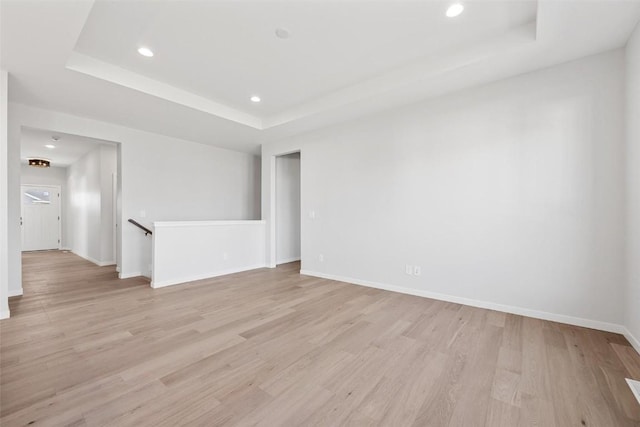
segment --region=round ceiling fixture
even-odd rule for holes
[[[42,168],[46,168],[50,167],[50,161],[46,159],[29,158],[28,161],[29,166],[39,167]]]
[[[153,57],[154,55],[153,51],[150,49],[146,47],[141,47],[138,49],[138,53],[143,56],[148,57]]]
[[[51,144],[46,144],[45,147],[49,149],[54,149],[55,147],[55,145]]]
[[[261,102],[261,98],[258,96],[252,96],[250,99],[252,102],[257,103]]]
[[[287,39],[291,37],[290,31],[284,28],[277,28],[275,31],[276,36],[281,39]]]
[[[459,16],[464,10],[464,6],[460,3],[455,3],[451,5],[450,5],[447,10],[446,12],[446,16],[450,18]]]

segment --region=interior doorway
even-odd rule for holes
[[[61,190],[59,186],[39,185],[21,185],[21,215],[20,222],[21,226],[22,246],[22,251],[30,251],[60,249],[61,245]]]
[[[9,296],[17,296],[32,292],[54,292],[61,287],[35,287],[34,283],[51,283],[54,264],[69,265],[82,262],[89,269],[104,266],[103,274],[117,276],[116,263],[119,257],[118,237],[120,208],[119,159],[119,143],[49,130],[21,127],[21,163],[20,176],[21,202],[22,282],[9,289]],[[30,283],[31,289],[22,288],[22,283]],[[71,281],[77,285],[81,281]]]
[[[276,195],[276,265],[299,261],[301,257],[301,157],[299,152],[279,156],[275,158]]]

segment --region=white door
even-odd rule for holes
[[[47,186],[37,186],[21,186],[21,202],[22,248],[23,251],[43,250],[60,248],[60,236],[61,232],[60,221],[60,191],[59,187]]]

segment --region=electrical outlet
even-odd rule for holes
[[[411,275],[413,275],[413,268],[412,266],[407,264],[405,267],[405,270],[406,274]]]
[[[229,258],[228,254],[229,253],[225,252],[223,254],[223,260],[228,260]]]
[[[324,255],[322,254],[319,255],[319,260],[320,262],[324,262]]]
[[[421,267],[419,266],[414,266],[413,273],[414,276],[420,276],[421,274]]]
[[[313,220],[316,218],[316,212],[313,210],[312,209],[309,213],[309,217],[312,221]]]

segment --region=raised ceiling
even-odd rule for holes
[[[268,2],[193,2],[155,1],[151,2],[99,2],[94,5],[75,47],[77,52],[260,117],[276,114],[322,96],[428,57],[443,55],[490,37],[500,36],[523,25],[535,22],[536,2],[493,2],[486,4],[469,4],[466,13],[455,19],[445,18],[446,2],[292,2],[285,5]],[[137,54],[137,46],[147,46],[156,53],[152,60]],[[279,39],[275,33],[276,28],[286,28],[292,35],[287,39]],[[259,94],[264,101],[256,105],[249,100],[252,94]]]
[[[143,2],[1,1],[2,67],[10,72],[10,101],[81,115],[162,134],[243,151],[258,152],[261,143],[478,84],[485,83],[623,46],[640,18],[640,1],[465,1],[465,12],[457,18],[444,17],[449,1],[320,1],[300,2],[244,1],[210,2],[184,0]],[[151,48],[156,56],[147,59],[136,52],[141,45]],[[292,36],[286,40],[275,37],[276,28],[285,28]],[[262,103],[250,103],[251,95],[260,95]]]

